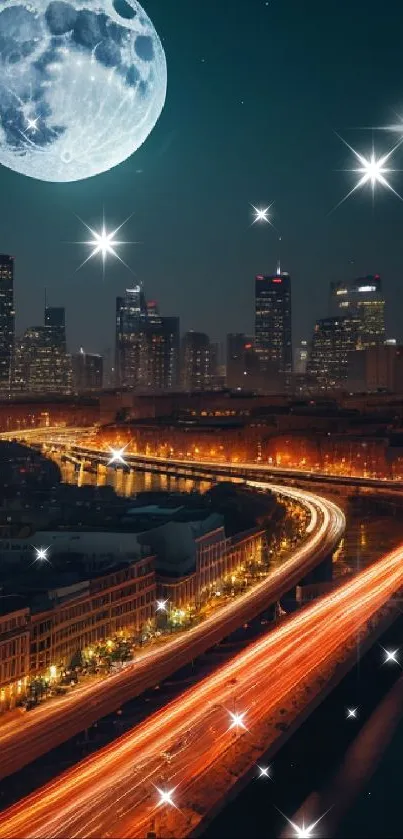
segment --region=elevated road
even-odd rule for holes
[[[243,749],[254,754],[263,749],[261,725],[292,701],[306,683],[315,680],[329,663],[336,663],[341,651],[373,616],[403,585],[403,547],[399,547],[336,591],[296,615],[293,619],[253,644],[233,660],[120,739],[61,775],[57,779],[4,812],[0,819],[0,839],[114,839],[129,839],[145,837],[158,817],[158,836],[179,838],[188,835],[223,791],[223,786],[235,783],[236,778],[229,770]],[[167,803],[159,808],[160,792],[169,793],[174,806]]]
[[[126,452],[125,457],[128,467],[152,471],[188,475],[195,474],[203,476],[213,476],[236,477],[253,480],[265,480],[269,481],[282,480],[313,483],[326,484],[352,488],[369,487],[382,490],[391,490],[403,493],[403,482],[386,478],[382,479],[365,476],[351,476],[327,472],[292,468],[286,469],[266,463],[248,462],[222,462],[203,460],[172,458],[168,459],[139,453],[133,454]],[[62,451],[68,449],[74,455],[98,463],[106,465],[110,459],[110,452],[90,445],[82,445],[81,441],[91,437],[99,429],[95,427],[88,428],[51,427],[47,428],[25,429],[0,433],[0,440],[18,439],[32,445],[46,445]]]
[[[11,774],[41,755],[88,727],[103,716],[117,709],[125,702],[158,683],[213,646],[240,626],[257,615],[291,589],[312,569],[332,552],[344,532],[345,520],[342,511],[331,502],[301,490],[283,487],[273,484],[259,483],[259,487],[296,500],[305,505],[311,514],[305,539],[289,558],[243,595],[220,608],[200,624],[173,638],[163,646],[149,651],[121,672],[99,683],[80,687],[68,697],[53,701],[0,728],[0,779]]]

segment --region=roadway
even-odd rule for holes
[[[119,673],[99,682],[81,686],[67,697],[52,701],[0,727],[0,779],[12,774],[41,755],[92,725],[95,721],[119,708],[123,703],[149,689],[210,648],[243,624],[259,614],[297,584],[308,572],[331,553],[343,534],[345,527],[344,515],[334,503],[301,490],[259,483],[253,486],[274,491],[303,503],[311,513],[305,539],[294,551],[292,556],[241,596],[224,605],[205,619],[202,623],[173,638],[160,647],[150,649]]]
[[[254,754],[267,746],[262,740],[262,726],[302,693],[304,685],[317,679],[329,665],[336,664],[347,644],[356,638],[358,632],[403,584],[403,550],[401,546],[337,590],[299,613],[292,619],[254,643],[230,662],[115,742],[61,775],[55,780],[4,812],[0,819],[0,839],[127,839],[145,837],[159,818],[158,835],[181,837],[188,835],[203,815],[237,778],[228,772],[223,775],[222,766],[231,767],[242,751]],[[173,807],[168,802],[159,808],[160,794],[157,789],[172,793]],[[230,728],[232,711],[242,716],[240,726]]]
[[[246,462],[221,462],[206,460],[170,458],[126,452],[125,457],[128,466],[132,468],[147,466],[151,468],[154,466],[165,472],[173,471],[176,467],[180,470],[199,470],[201,474],[209,473],[228,476],[271,481],[280,479],[352,487],[370,487],[383,490],[403,491],[403,481],[367,476],[346,475],[296,468],[282,468],[268,463]],[[80,444],[81,440],[92,436],[99,431],[98,427],[71,428],[67,427],[51,427],[49,428],[25,429],[17,431],[0,433],[0,439],[8,440],[14,438],[34,444],[44,444],[49,448],[53,447],[63,449],[69,444],[75,455],[92,459],[104,464],[110,462],[110,451]]]

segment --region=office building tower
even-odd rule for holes
[[[255,279],[255,349],[260,361],[262,371],[267,370],[268,374],[292,374],[292,334],[291,311],[291,279],[288,273],[281,271],[279,264],[275,275],[257,275]]]
[[[186,390],[190,391],[207,390],[211,387],[211,365],[210,342],[209,338],[206,334],[192,331],[188,331],[183,337],[181,351],[181,377],[182,387]]]
[[[45,327],[48,333],[46,341],[51,346],[52,350],[54,367],[53,380],[54,387],[52,392],[65,393],[70,392],[72,387],[72,380],[71,357],[67,354],[66,343],[65,307],[50,307],[45,305],[45,313],[44,317]]]
[[[125,296],[117,298],[116,311],[116,357],[115,362],[116,382],[120,387],[160,390],[175,388],[178,384],[179,374],[179,351],[180,345],[179,318],[161,316],[155,301],[147,303],[141,286],[126,290]]]
[[[87,353],[81,348],[80,352],[72,355],[72,365],[73,387],[76,392],[97,391],[102,389],[103,383],[103,358],[100,354]]]
[[[308,356],[309,352],[308,347],[308,342],[305,340],[301,340],[298,346],[296,347],[294,357],[294,373],[301,376],[306,374],[307,370]]]
[[[144,294],[140,284],[128,289],[123,297],[118,297],[116,301],[116,353],[115,362],[116,384],[124,388],[135,388],[140,386],[144,377],[145,337],[145,325],[147,317],[147,308]]]
[[[264,384],[264,377],[261,372],[259,358],[255,350],[253,338],[242,333],[229,333],[227,336],[227,354],[226,377],[226,384],[228,388],[240,390],[240,389],[249,390],[262,389]]]
[[[212,340],[210,343],[210,367],[211,387],[214,389],[222,389],[225,387],[226,373],[224,359],[224,351],[222,342],[219,340]]]
[[[160,316],[155,309],[149,317],[145,329],[145,347],[146,357],[143,365],[144,373],[142,386],[156,390],[172,389],[178,386],[179,368],[180,336],[179,318]]]
[[[14,287],[14,258],[8,255],[0,254],[0,395],[8,395],[11,391],[13,371],[13,359],[15,335]]]
[[[348,374],[349,354],[356,348],[356,337],[358,325],[357,319],[346,317],[332,317],[318,320],[315,326],[307,367],[307,372],[314,380],[319,390],[326,390],[339,389],[345,386]]]
[[[245,344],[249,343],[245,333],[227,333],[226,350],[226,383],[227,387],[233,389],[242,388],[244,385],[243,378],[245,366],[244,360],[245,348]]]
[[[346,316],[358,319],[357,324],[356,349],[364,349],[383,344],[385,339],[385,302],[382,290],[382,283],[379,275],[370,275],[345,283],[341,282],[331,283],[330,291],[331,311],[332,316]]]
[[[61,351],[60,347],[55,341],[52,329],[47,326],[38,326],[28,328],[17,346],[16,357],[15,387],[27,393],[44,393],[65,394],[69,392],[71,388],[70,361],[69,357],[66,353]]]

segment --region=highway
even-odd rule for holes
[[[331,502],[301,490],[271,484],[261,483],[252,485],[279,493],[303,503],[311,513],[306,538],[290,557],[244,594],[224,605],[205,619],[202,623],[171,639],[159,647],[151,648],[122,671],[100,682],[80,686],[70,695],[43,705],[20,718],[0,726],[0,779],[11,774],[118,708],[125,702],[152,687],[213,646],[240,626],[260,613],[300,581],[304,575],[332,552],[344,532],[345,520],[342,511]]]
[[[307,470],[296,468],[281,468],[268,463],[246,462],[219,462],[212,460],[204,460],[172,458],[167,459],[159,456],[138,453],[134,454],[127,451],[124,456],[127,464],[133,468],[149,464],[150,468],[154,466],[166,467],[165,471],[172,471],[176,468],[180,469],[198,469],[204,474],[209,471],[213,474],[273,481],[280,479],[352,487],[370,487],[383,490],[403,491],[403,481],[391,479],[335,474],[313,470]],[[96,427],[73,428],[63,427],[26,429],[0,433],[0,439],[7,440],[15,438],[35,445],[44,444],[49,448],[53,446],[62,450],[69,444],[74,455],[91,458],[106,464],[110,459],[110,449],[98,449],[91,445],[82,445],[81,441],[88,437],[89,441],[100,430]]]
[[[367,477],[343,475],[317,471],[292,468],[286,469],[274,466],[268,463],[246,462],[222,462],[211,460],[198,460],[194,458],[168,458],[138,453],[134,454],[127,450],[124,455],[125,461],[129,467],[134,468],[141,466],[160,467],[160,471],[188,470],[192,469],[204,475],[210,473],[221,476],[274,481],[280,478],[291,481],[316,482],[321,484],[338,485],[355,488],[365,486],[381,490],[390,489],[403,491],[403,485],[402,481]],[[95,448],[92,444],[84,445],[73,440],[71,444],[71,451],[74,456],[96,461],[100,463],[107,464],[112,456],[109,450]],[[67,432],[66,436],[55,438],[48,438],[47,442],[48,448],[53,444],[60,447],[66,446]]]
[[[251,645],[234,659],[120,739],[61,775],[55,780],[4,812],[0,819],[0,839],[63,839],[91,837],[98,839],[141,839],[152,829],[154,816],[160,819],[159,835],[180,837],[188,834],[200,818],[192,807],[208,809],[219,795],[220,768],[227,757],[243,745],[252,750],[259,742],[259,727],[294,698],[304,683],[313,681],[329,663],[335,663],[346,644],[373,615],[403,584],[403,545],[337,590],[299,613],[295,617]],[[167,803],[159,808],[160,794],[157,789],[172,793],[173,807]],[[200,787],[208,779],[209,797],[200,802]],[[231,727],[231,713],[238,715],[238,726]],[[224,778],[229,786],[237,777]]]

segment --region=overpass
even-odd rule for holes
[[[294,482],[333,487],[337,486],[348,489],[372,488],[376,490],[389,490],[403,494],[403,482],[396,480],[344,475],[300,469],[286,469],[269,464],[253,462],[223,462],[177,458],[164,458],[149,454],[125,452],[125,461],[128,468],[152,472],[176,475],[180,477],[211,477],[211,475],[240,478],[246,480],[280,481],[285,480],[290,484]],[[0,433],[0,439],[7,440],[15,439],[30,445],[44,445],[51,450],[65,452],[70,451],[74,458],[80,458],[106,466],[111,458],[110,451],[80,444],[82,440],[95,434],[99,427],[72,428],[55,426],[47,428],[21,429]]]
[[[335,503],[298,489],[260,482],[252,484],[255,488],[273,492],[303,504],[309,512],[310,518],[304,540],[282,564],[270,570],[267,575],[244,594],[220,607],[199,624],[172,638],[162,646],[150,649],[121,672],[97,684],[84,685],[76,692],[31,711],[30,714],[0,728],[0,779],[15,772],[41,755],[87,728],[99,719],[119,708],[122,704],[162,681],[224,639],[238,628],[267,609],[293,588],[317,566],[330,556],[345,531],[345,517]]]

